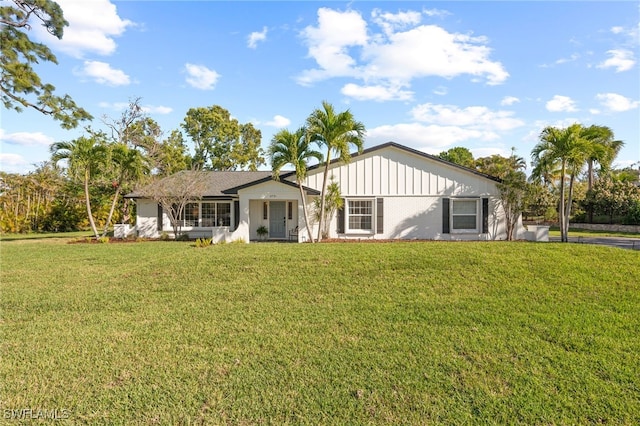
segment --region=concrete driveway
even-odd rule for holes
[[[593,244],[604,245],[633,250],[640,250],[640,238],[611,237],[581,237],[583,236],[575,237],[569,236],[569,242],[572,243]],[[550,237],[548,241],[556,242],[560,242],[560,237]]]

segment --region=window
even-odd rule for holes
[[[178,220],[182,221],[181,225],[185,227],[205,227],[230,226],[231,222],[231,204],[228,202],[202,202],[200,203],[190,203],[186,204],[181,216]]]
[[[184,224],[183,226],[187,227],[191,227],[198,226],[199,220],[199,203],[189,203],[185,205],[183,212],[184,212]]]
[[[371,231],[373,222],[373,200],[347,200],[348,230],[358,230]]]
[[[462,232],[472,232],[477,231],[478,227],[477,223],[478,209],[478,202],[474,199],[452,199],[451,220],[451,228],[454,233],[455,231]]]
[[[216,212],[217,226],[231,226],[231,203],[216,203]]]
[[[201,227],[211,227],[215,226],[216,220],[216,203],[205,202],[207,203],[202,203],[202,216]]]

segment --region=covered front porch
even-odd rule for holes
[[[236,190],[240,203],[240,222],[238,230],[248,236],[248,240],[252,242],[265,241],[282,241],[305,242],[309,239],[306,232],[302,199],[299,189],[296,185],[288,181],[276,181],[269,179]],[[307,203],[311,204],[314,197],[320,194],[316,191],[305,187]]]

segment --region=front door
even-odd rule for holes
[[[286,202],[282,201],[272,201],[268,203],[270,208],[269,215],[269,234],[270,238],[286,238]]]

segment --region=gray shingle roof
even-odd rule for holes
[[[259,180],[271,178],[271,171],[207,171],[203,172],[187,171],[182,171],[170,176],[163,178],[168,181],[169,186],[172,179],[179,175],[201,173],[207,173],[207,185],[203,194],[193,194],[205,197],[228,197],[230,192],[224,192],[237,187],[243,186]],[[143,187],[139,190],[136,190],[124,197],[128,198],[141,198],[145,192]]]

